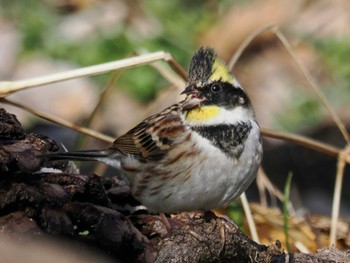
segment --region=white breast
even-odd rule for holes
[[[216,147],[211,144],[210,141],[195,133],[191,135],[191,143],[185,147],[193,147],[192,149],[195,154],[181,158],[178,163],[167,167],[163,172],[175,175],[171,180],[163,180],[161,175],[153,174],[146,187],[138,199],[147,207],[156,212],[172,212],[202,210],[204,211],[225,206],[231,200],[239,196],[250,184],[254,179],[261,160],[261,150],[259,128],[256,122],[252,121],[252,129],[245,143],[245,147],[239,159],[233,159],[229,157]],[[162,189],[156,194],[152,194],[152,189],[158,188]],[[137,183],[141,180],[144,174],[139,172]],[[190,168],[191,174],[186,173]],[[160,169],[161,165],[157,167]]]

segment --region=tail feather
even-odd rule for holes
[[[48,160],[67,160],[88,161],[98,161],[109,156],[109,152],[106,150],[87,150],[85,151],[75,151],[67,152],[51,153],[43,155],[40,156]]]

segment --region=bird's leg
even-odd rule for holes
[[[171,228],[171,226],[165,214],[161,212],[160,214],[159,212],[159,214],[161,221],[165,227],[168,232]]]

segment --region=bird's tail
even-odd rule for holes
[[[66,160],[87,161],[97,161],[102,162],[119,170],[120,166],[120,161],[123,156],[120,152],[113,148],[109,148],[104,150],[91,150],[75,151],[71,151],[54,153],[50,153],[43,155],[37,156],[46,160]]]
[[[81,151],[72,151],[66,152],[50,153],[38,156],[42,158],[43,158],[47,160],[67,160],[88,161],[100,161],[105,158],[107,158],[110,154],[108,150],[85,150]]]

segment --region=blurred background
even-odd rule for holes
[[[349,104],[350,98],[350,2],[346,0],[300,0],[292,1],[270,0],[266,1],[253,0],[193,1],[175,0],[171,1],[71,0],[50,0],[42,1],[0,0],[0,81],[24,79],[130,57],[136,52],[153,52],[162,50],[170,53],[186,70],[193,54],[200,46],[212,46],[225,61],[229,61],[241,43],[253,32],[269,24],[276,24],[290,41],[295,55],[311,73],[317,83],[348,128],[350,124]],[[343,148],[346,143],[327,112],[285,49],[272,32],[266,32],[254,39],[241,56],[233,71],[248,93],[253,103],[258,120],[262,127],[308,136]],[[292,200],[297,208],[313,213],[330,215],[336,168],[336,159],[283,141],[264,139],[264,156],[263,167],[268,177],[279,189],[283,189],[288,173],[293,174],[292,185]],[[179,89],[174,87],[158,72],[148,65],[126,70],[120,74],[113,90],[105,99],[91,127],[114,137],[120,135],[151,113],[158,111],[178,100]],[[102,90],[112,77],[110,73],[88,78],[82,78],[27,90],[11,95],[9,99],[82,125],[95,107]],[[65,128],[53,125],[19,109],[0,104],[16,115],[28,131],[33,130],[62,142],[70,149],[74,148],[77,134]],[[347,168],[343,186],[341,215],[350,220],[350,172]],[[97,140],[88,142],[83,148],[107,146]],[[257,190],[254,185],[248,192],[250,200],[258,200]],[[165,68],[171,72],[170,68],[163,63]]]

